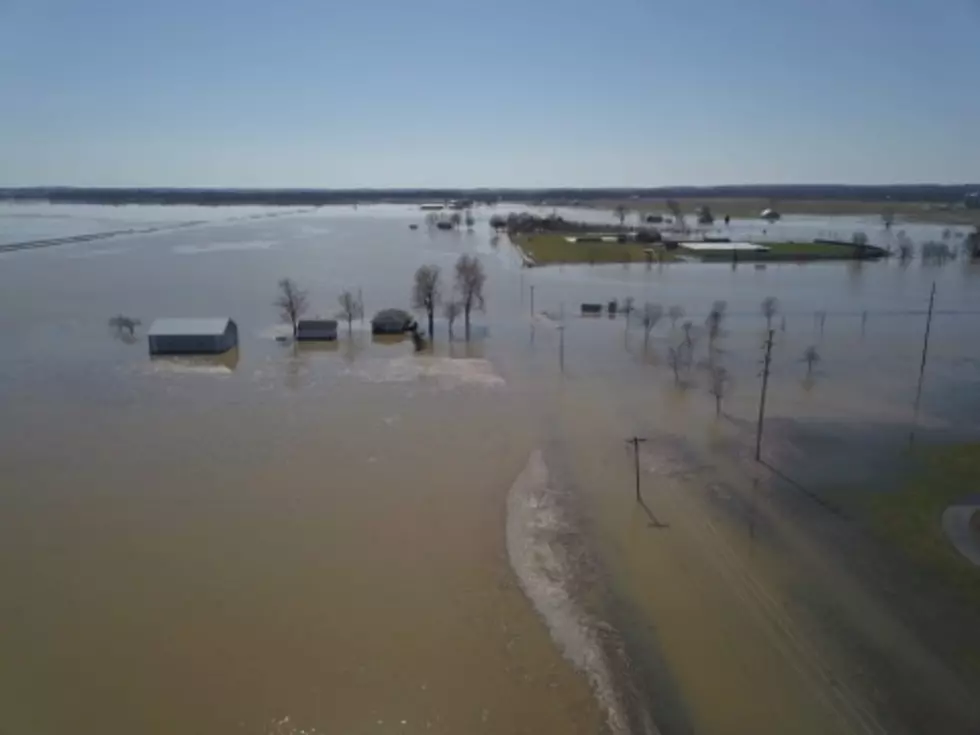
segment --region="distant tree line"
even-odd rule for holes
[[[311,206],[360,202],[402,202],[406,203],[465,199],[485,203],[500,201],[537,202],[544,200],[574,200],[589,201],[614,199],[739,198],[793,200],[819,199],[906,202],[914,201],[959,203],[980,189],[980,184],[954,185],[913,185],[854,186],[850,185],[759,185],[704,187],[621,188],[485,189],[206,189],[33,187],[0,189],[0,200],[45,200],[57,203],[128,204],[273,205],[302,205]]]

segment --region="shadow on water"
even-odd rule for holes
[[[648,526],[653,528],[662,529],[666,529],[670,527],[669,524],[663,522],[654,514],[641,495],[638,500],[638,504],[644,512],[649,520]]]

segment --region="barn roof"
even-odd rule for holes
[[[225,332],[231,319],[224,317],[214,317],[210,318],[161,318],[154,321],[148,331],[148,336],[189,336],[220,335]]]

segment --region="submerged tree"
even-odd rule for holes
[[[466,340],[470,340],[470,316],[473,309],[483,310],[485,304],[483,289],[486,279],[486,275],[481,262],[477,257],[464,254],[457,260],[455,267],[456,288],[460,298],[464,317]]]
[[[694,343],[693,326],[694,326],[692,321],[685,321],[682,325],[682,330],[684,334],[684,339],[682,343],[688,350],[693,350]]]
[[[677,321],[685,315],[685,311],[683,307],[679,305],[672,305],[668,310],[667,315],[671,322],[671,328],[672,330],[676,328]]]
[[[135,330],[142,323],[139,319],[120,314],[109,319],[108,324],[113,333],[114,337],[127,344],[132,344],[136,341]]]
[[[462,222],[462,216],[459,211],[455,211],[450,215],[449,220],[453,228],[458,228]]]
[[[347,289],[337,298],[341,308],[337,315],[348,323],[348,333],[351,334],[353,320],[359,318],[363,315],[363,306],[359,297]]]
[[[775,297],[769,296],[764,299],[761,303],[761,311],[767,323],[767,330],[771,330],[772,321],[778,310],[778,301]]]
[[[671,368],[675,379],[675,384],[680,385],[680,369],[686,365],[685,350],[683,345],[677,345],[668,347],[667,361]]]
[[[807,375],[808,379],[812,375],[812,371],[815,364],[819,362],[821,358],[815,346],[808,346],[804,352],[802,359],[807,365]]]
[[[668,199],[666,205],[674,219],[676,225],[682,232],[686,231],[686,227],[684,215],[680,203],[676,200],[672,199]]]
[[[661,305],[648,302],[644,304],[642,315],[642,323],[644,330],[644,353],[647,349],[651,332],[662,317],[663,310]]]
[[[731,380],[728,371],[722,365],[714,365],[711,369],[711,381],[709,387],[709,393],[715,398],[716,412],[716,417],[721,415],[722,406],[722,402],[728,391]]]
[[[448,334],[451,342],[453,338],[453,329],[454,323],[462,311],[462,308],[459,302],[453,300],[445,303],[444,308],[444,315],[447,321],[448,327]]]
[[[468,230],[472,230],[475,223],[475,219],[471,211],[467,210],[465,214],[465,223]]]
[[[727,303],[723,300],[716,300],[713,305],[706,320],[706,325],[708,330],[709,348],[713,348],[715,341],[720,334],[727,308]]]
[[[412,297],[413,308],[426,312],[428,322],[428,331],[430,340],[434,338],[434,313],[441,300],[440,287],[440,268],[435,265],[421,265],[415,273]]]
[[[279,309],[281,320],[291,325],[293,337],[297,332],[299,318],[308,311],[308,296],[306,291],[299,288],[291,278],[283,278],[278,282],[279,295],[273,304]]]
[[[623,204],[619,204],[614,208],[614,212],[619,221],[621,227],[624,225],[626,217],[630,210]]]

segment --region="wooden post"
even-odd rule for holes
[[[759,408],[757,427],[756,444],[755,457],[756,461],[761,461],[761,445],[763,429],[768,380],[771,362],[771,352],[773,344],[774,334],[774,330],[770,329],[765,344],[765,353],[763,363],[763,371],[762,376],[763,380]]]
[[[646,442],[645,438],[635,436],[627,440],[627,442],[633,445],[634,451],[635,477],[635,498],[637,502],[642,502],[642,499],[640,489],[640,470],[638,449],[641,442]]]

